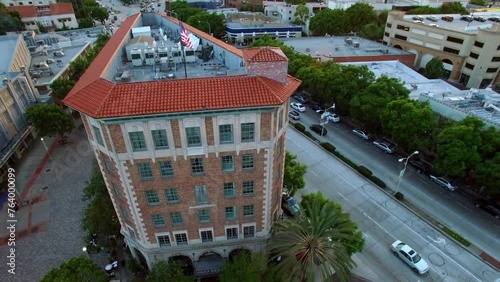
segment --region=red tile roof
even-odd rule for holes
[[[243,56],[246,62],[269,62],[284,61],[288,61],[286,55],[282,52],[280,48],[276,47],[254,47],[256,48],[251,48],[243,50]]]
[[[104,72],[113,57],[117,56],[120,51],[118,47],[127,39],[130,30],[140,18],[140,13],[126,19],[63,101],[67,105],[94,118],[105,118],[140,115],[193,111],[266,106],[283,104],[302,82],[288,75],[286,84],[264,77],[246,75],[150,81],[123,83],[114,83],[104,78]],[[257,49],[252,51],[258,60],[266,56],[277,60],[279,54],[274,51],[264,51],[261,56]],[[234,51],[243,56],[242,51],[230,46],[236,50],[228,49],[230,53]],[[187,29],[191,30],[188,25],[185,25]]]
[[[32,6],[12,6],[6,7],[10,10],[15,11],[19,13],[21,18],[30,18],[39,16],[37,14],[37,12],[35,6],[31,5]]]
[[[49,4],[50,10],[52,15],[57,15],[74,14],[74,10],[72,4],[70,3],[55,3],[53,4]]]

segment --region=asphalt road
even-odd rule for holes
[[[412,167],[408,166],[399,189],[409,201],[422,209],[442,223],[456,232],[496,259],[500,261],[500,221],[482,210],[476,208],[471,201],[459,193],[446,191],[429,180],[427,176],[419,174]],[[372,141],[365,141],[353,135],[350,128],[341,121],[337,123],[328,123],[325,127],[328,131],[328,135],[323,137],[313,133],[318,140],[329,142],[335,146],[339,152],[359,165],[363,165],[371,170],[373,174],[385,182],[390,188],[395,189],[399,178],[399,173],[403,168],[403,164],[398,162],[399,156],[386,154],[372,145]],[[311,123],[319,124],[320,115],[307,108],[305,113],[301,113],[301,118],[300,122],[308,128]]]
[[[423,221],[386,194],[370,184],[364,178],[300,134],[289,128],[287,136],[287,151],[297,155],[297,160],[309,167],[305,176],[306,186],[300,193],[310,193],[320,191],[327,197],[343,205],[345,211],[350,213],[352,218],[364,235],[366,243],[363,252],[356,257],[363,262],[363,267],[370,268],[371,277],[365,277],[373,281],[493,281],[500,278],[496,270],[465,250],[460,246],[446,238],[437,230]],[[393,255],[388,246],[397,239],[402,240],[414,248],[429,264],[431,268],[427,276],[420,276],[415,273],[402,261]],[[300,194],[296,198],[300,199]]]

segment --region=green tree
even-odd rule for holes
[[[324,36],[325,34],[336,35],[344,34],[350,31],[348,24],[348,19],[345,10],[339,9],[323,9],[317,13],[312,17],[310,21],[309,28],[314,35]]]
[[[408,98],[409,90],[405,88],[403,83],[399,79],[383,76],[378,78],[375,82],[370,85],[363,91],[353,97],[350,103],[351,108],[350,109],[352,116],[356,119],[365,123],[370,130],[375,132],[379,130],[381,124],[380,121],[380,112],[392,101],[401,98]]]
[[[76,81],[80,80],[79,79],[83,74],[89,66],[91,62],[86,56],[79,56],[71,62],[70,63],[70,73],[69,75],[71,80]]]
[[[385,133],[389,135],[404,149],[409,150],[419,149],[421,151],[428,148],[431,140],[430,135],[437,127],[437,122],[433,112],[428,103],[424,103],[409,99],[399,99],[390,102],[381,112],[380,119]]]
[[[384,32],[384,28],[385,26],[378,25],[377,23],[371,23],[362,27],[360,32],[360,36],[374,41],[380,40],[383,38]]]
[[[37,28],[40,33],[47,33],[48,31],[46,27],[39,21],[35,21]]]
[[[170,3],[170,10],[174,12],[174,16],[178,19],[184,22],[188,21],[189,17],[193,16],[199,13],[205,12],[203,9],[199,8],[194,8],[190,7],[187,1],[174,1]]]
[[[363,26],[373,23],[377,24],[377,14],[374,9],[370,4],[358,2],[346,9],[346,16],[348,20],[349,18],[348,25],[349,31],[355,32],[359,32]]]
[[[0,3],[0,35],[5,35],[7,31],[8,32],[12,32],[25,30],[24,26],[21,21],[19,13],[15,11],[12,11],[6,8],[6,6],[2,3]]]
[[[409,15],[413,15],[428,14],[438,14],[441,12],[440,8],[433,8],[429,6],[419,6],[421,7],[414,8],[410,10],[405,14]],[[459,4],[461,5],[460,2]]]
[[[92,19],[88,18],[81,18],[79,21],[79,27],[80,29],[84,28],[88,28],[93,27],[94,24]]]
[[[57,282],[64,281],[87,282],[105,282],[109,280],[106,276],[103,270],[91,260],[89,258],[79,257],[74,257],[68,261],[61,264],[59,268],[55,268],[51,270],[42,278],[41,282]]]
[[[83,201],[90,200],[83,214],[82,225],[83,229],[87,231],[87,236],[95,233],[109,236],[118,234],[120,230],[120,224],[113,205],[110,196],[106,187],[104,179],[101,172],[95,163],[92,173],[92,177],[86,189],[85,187]]]
[[[500,152],[497,152],[495,157],[487,160],[477,165],[475,172],[476,177],[479,184],[485,187],[484,192],[491,196],[492,198],[496,198],[500,196]]]
[[[469,11],[463,6],[461,2],[446,2],[448,3],[443,3],[439,9],[440,9],[439,13],[437,14],[455,14],[468,15],[469,13]]]
[[[305,174],[307,170],[307,166],[300,163],[296,160],[297,156],[290,153],[286,151],[285,159],[285,163],[283,183],[283,188],[285,189],[289,196],[294,196],[297,191],[304,188],[305,186],[304,174]]]
[[[241,252],[237,255],[236,255],[232,261],[225,263],[220,273],[219,278],[221,282],[258,282],[263,281],[263,274],[266,269],[267,264],[266,259],[261,253],[256,254],[252,256],[251,254],[245,252]]]
[[[427,78],[431,79],[435,79],[440,78],[444,76],[446,70],[445,70],[443,62],[439,59],[437,58],[433,58],[426,64],[425,68],[425,72],[424,74]]]
[[[388,10],[384,10],[380,12],[377,17],[377,21],[379,25],[384,26],[385,26],[385,25],[387,21],[389,11]]]
[[[60,100],[64,99],[66,96],[68,94],[75,84],[75,82],[74,81],[67,78],[60,77],[52,82],[50,85],[51,90],[52,88],[52,92],[51,96]]]
[[[47,136],[52,137],[59,134],[62,138],[66,133],[70,134],[74,127],[74,121],[72,117],[64,111],[62,107],[54,104],[50,105],[38,105],[29,107],[26,111],[26,119],[27,123],[34,126],[38,130],[38,134],[41,138]]]
[[[299,4],[296,9],[296,11],[294,15],[295,16],[295,20],[291,23],[295,24],[300,25],[305,25],[305,24],[309,18],[309,9],[304,5],[306,4]]]
[[[154,263],[152,268],[147,279],[148,282],[163,282],[167,281],[186,282],[193,282],[197,280],[192,276],[186,275],[183,271],[182,265],[178,261],[170,260],[169,262],[163,261],[157,261]]]
[[[469,3],[473,5],[482,6],[484,7],[488,5],[486,1],[484,0],[470,0]]]
[[[223,14],[213,13],[209,13],[204,11],[197,14],[190,16],[187,21],[187,25],[188,24],[195,27],[207,33],[212,33],[214,37],[220,37],[221,33],[223,33],[226,29],[225,18]]]
[[[104,8],[99,6],[96,7],[94,6],[89,8],[90,12],[91,16],[92,14],[92,19],[101,22],[102,25],[105,25],[105,21],[109,18],[109,14],[107,10],[107,9]]]
[[[307,2],[307,0],[285,0],[286,3],[290,5],[302,5],[300,4],[305,5]]]
[[[342,281],[348,281],[352,269],[355,265],[349,254],[347,244],[353,241],[353,224],[348,213],[344,213],[332,202],[323,203],[317,197],[312,202],[307,201],[301,207],[302,212],[300,217],[289,218],[275,222],[274,227],[275,233],[266,247],[271,252],[270,261],[275,261],[281,256],[281,262],[276,265],[273,272],[275,277],[279,277],[284,281],[314,281],[316,275],[320,273],[323,281],[330,279],[334,271]]]
[[[363,249],[365,241],[362,232],[358,229],[356,223],[352,222],[349,215],[350,224],[346,224],[346,230],[352,231],[352,234],[347,234],[349,235],[347,239],[340,239],[346,248],[350,256],[357,252],[361,252]],[[306,207],[314,204],[318,204],[321,206],[329,205],[333,204],[340,213],[342,212],[342,206],[339,204],[328,199],[320,192],[315,192],[317,193],[312,193],[303,195],[300,205],[306,214],[310,212]],[[308,214],[307,217],[312,216]]]
[[[500,151],[500,130],[496,129],[496,128],[491,126],[491,127],[481,131],[482,144],[481,145],[478,149],[482,159],[491,159],[495,157],[498,151],[499,153]]]
[[[477,128],[477,123],[475,118],[466,118],[457,125],[445,128],[438,136],[437,145],[437,156],[435,164],[436,170],[440,173],[456,177],[463,177],[481,161],[481,157],[478,151],[478,147],[482,144],[481,133],[481,128]]]

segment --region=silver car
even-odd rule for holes
[[[431,180],[432,181],[442,187],[450,191],[455,191],[459,188],[458,187],[453,185],[451,181],[443,177],[439,177],[431,174],[429,176]]]
[[[390,154],[392,154],[394,151],[395,146],[388,144],[384,143],[384,142],[379,140],[375,140],[374,142],[373,140],[373,145],[381,150],[385,153]]]
[[[355,135],[361,138],[361,139],[368,140],[370,139],[370,134],[361,130],[357,129],[353,129],[352,132]]]

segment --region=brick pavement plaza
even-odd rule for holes
[[[91,177],[94,156],[89,144],[84,129],[79,127],[81,120],[77,119],[75,128],[69,136],[69,144],[63,147],[59,145],[56,138],[45,138],[45,142],[51,158],[47,158],[47,152],[44,145],[40,139],[35,140],[25,152],[22,159],[16,164],[16,182],[23,201],[19,210],[16,214],[17,223],[16,228],[15,265],[15,275],[7,273],[7,256],[11,247],[6,246],[6,240],[9,234],[5,227],[0,230],[0,251],[1,255],[0,272],[1,281],[39,281],[48,271],[75,256],[86,255],[82,252],[84,232],[81,227],[82,213],[86,204],[82,201],[83,191]],[[92,259],[100,266],[104,267],[107,262],[105,252],[97,254],[91,254]],[[5,203],[0,213],[0,220],[3,226],[7,224],[7,209]]]

